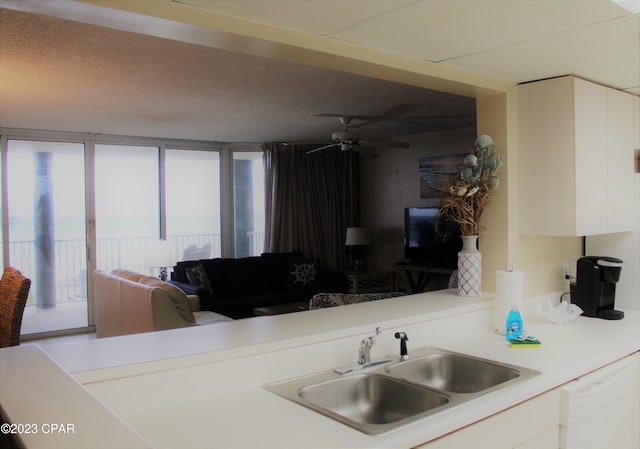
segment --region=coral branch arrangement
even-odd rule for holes
[[[475,151],[465,157],[463,167],[458,176],[454,177],[447,188],[448,195],[442,199],[438,216],[457,222],[460,226],[462,235],[478,235],[480,231],[480,220],[493,192],[499,185],[499,180],[496,175],[502,163],[502,158],[495,150],[493,140],[490,135],[479,135],[475,142]]]

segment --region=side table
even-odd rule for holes
[[[271,306],[268,306],[256,308],[253,311],[255,315],[263,316],[267,316],[304,311],[309,310],[309,300],[305,300],[307,301],[302,301]]]
[[[394,272],[389,270],[384,271],[368,272],[359,273],[349,272],[345,273],[347,280],[347,293],[355,294],[364,293],[385,292],[389,292],[393,291],[394,285]]]

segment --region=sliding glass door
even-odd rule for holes
[[[96,227],[96,267],[101,270],[110,271],[116,268],[121,268],[149,274],[152,268],[145,266],[145,249],[160,238],[160,192],[159,169],[159,147],[95,144],[95,205]]]
[[[3,219],[0,226],[2,263],[19,269],[33,281],[22,324],[22,335],[83,328],[96,323],[92,315],[93,269],[109,271],[119,268],[156,275],[159,267],[151,265],[147,257],[159,239],[169,240],[175,261],[222,257],[244,257],[258,255],[264,250],[264,172],[261,152],[256,148],[215,148],[210,143],[173,141],[169,143],[155,139],[93,136],[87,134],[14,132],[11,136],[1,136]]]
[[[87,302],[87,266],[85,220],[85,147],[80,143],[9,140],[7,144],[7,198],[9,246],[8,250],[9,264],[20,270],[32,280],[28,302],[23,316],[22,333],[37,333],[64,329],[86,327],[88,323]]]

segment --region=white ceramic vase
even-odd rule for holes
[[[462,235],[463,245],[462,249],[458,254],[458,281],[457,292],[459,296],[479,296],[481,292],[481,254],[477,247],[477,243],[478,235]]]

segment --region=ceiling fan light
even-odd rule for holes
[[[348,131],[339,131],[337,132],[333,132],[332,135],[332,140],[341,142],[346,141],[352,142],[354,141],[358,141],[359,139],[359,134]]]

